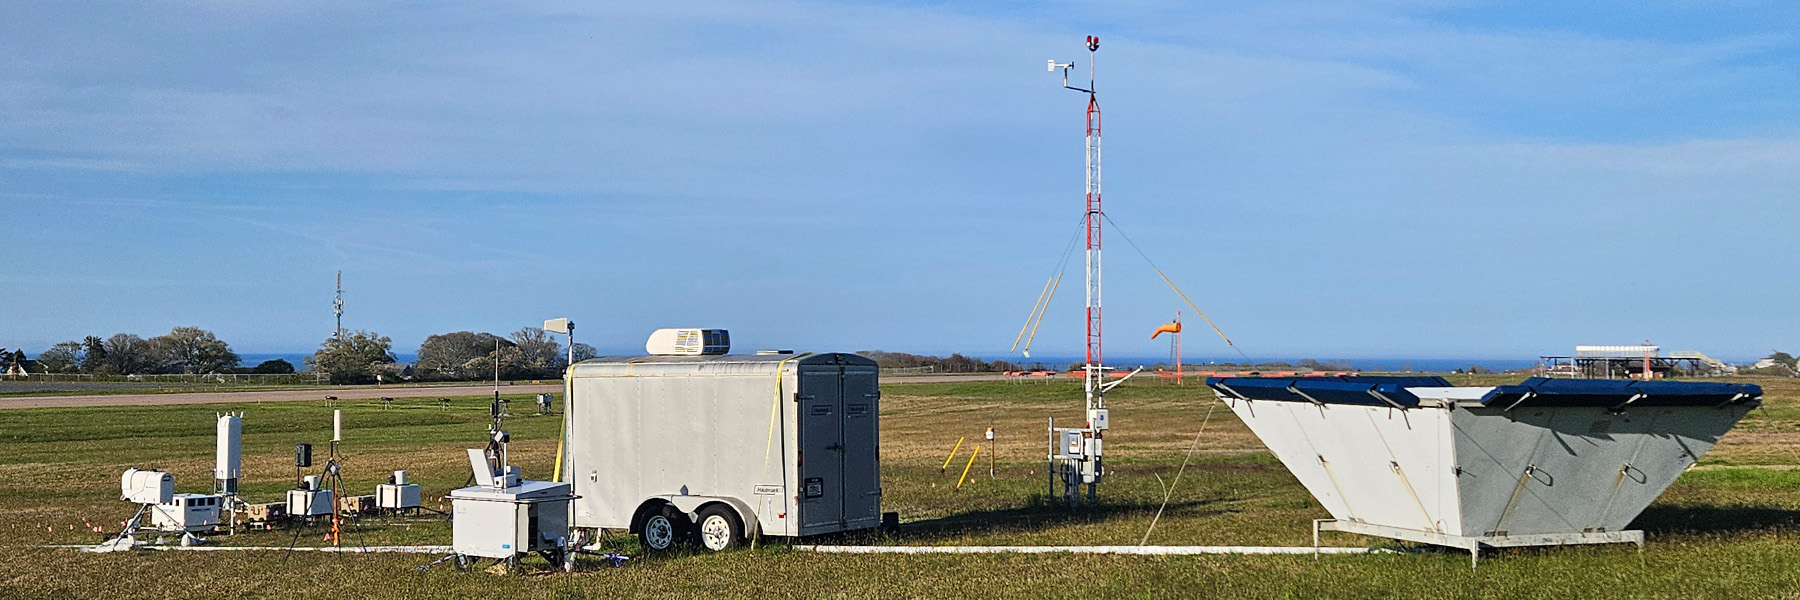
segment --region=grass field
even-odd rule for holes
[[[1800,597],[1800,470],[1800,384],[1790,380],[1758,380],[1767,390],[1767,407],[1752,413],[1633,525],[1648,531],[1649,545],[1641,555],[1629,546],[1513,550],[1489,554],[1471,571],[1466,554],[1409,548],[1392,555],[1321,557],[1142,557],[1074,555],[824,555],[794,551],[779,544],[715,555],[644,556],[617,570],[584,558],[581,573],[501,576],[444,569],[415,572],[431,556],[151,552],[97,555],[37,545],[97,542],[92,525],[114,533],[133,508],[117,499],[118,474],[129,466],[156,467],[175,473],[178,492],[209,489],[215,411],[245,411],[245,497],[274,502],[293,483],[292,446],[310,441],[322,457],[331,413],[320,403],[0,410],[0,598],[581,598],[596,597],[956,598],[1376,597],[1560,598],[1578,596],[1674,598]],[[1103,507],[1071,510],[1044,506],[1044,418],[1079,419],[1079,382],[971,382],[884,385],[882,447],[885,510],[900,512],[906,527],[897,538],[862,533],[823,540],[834,543],[969,544],[1138,544],[1202,423],[1206,428],[1149,542],[1170,545],[1309,545],[1311,520],[1328,516],[1235,417],[1203,387],[1129,383],[1108,396],[1114,412]],[[469,477],[461,448],[480,446],[486,427],[486,400],[465,397],[445,411],[433,400],[403,400],[387,410],[374,403],[346,403],[346,484],[367,494],[393,469],[405,469],[424,487],[428,506]],[[559,420],[522,414],[509,420],[515,459],[530,477],[549,473]],[[439,518],[361,521],[348,538],[362,544],[449,544],[449,527]],[[999,432],[996,477],[988,478],[984,456],[961,491],[953,487],[960,467],[939,473],[946,453],[960,435],[976,439],[992,420]],[[294,537],[283,530],[213,537],[216,544],[287,546]],[[1329,544],[1392,546],[1380,540],[1330,533]],[[298,543],[318,546],[322,532],[314,529]],[[619,549],[636,555],[635,542],[615,536]],[[526,396],[515,396],[517,412],[533,410]]]

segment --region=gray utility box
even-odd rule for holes
[[[565,483],[525,481],[515,486],[500,488],[479,485],[453,490],[449,495],[453,505],[453,546],[456,553],[467,556],[508,559],[524,553],[544,551],[561,552],[568,532],[569,485]]]
[[[635,530],[652,513],[671,505],[692,520],[710,505],[726,504],[740,517],[740,533],[747,535],[760,526],[762,536],[805,536],[880,526],[879,429],[879,369],[874,361],[851,353],[691,356],[605,357],[580,362],[571,369],[571,394],[566,411],[569,450],[563,476],[575,484],[575,527]]]

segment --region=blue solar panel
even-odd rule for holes
[[[1530,378],[1518,385],[1498,386],[1480,400],[1484,405],[1510,408],[1520,406],[1591,406],[1613,408],[1632,406],[1716,406],[1732,403],[1759,401],[1763,392],[1758,385],[1733,383],[1612,380]]]
[[[1239,377],[1227,378],[1208,377],[1207,384],[1220,392],[1236,397],[1264,400],[1307,401],[1304,397],[1295,394],[1287,389],[1293,380],[1289,378],[1243,378]]]
[[[1732,403],[1759,402],[1763,392],[1758,385],[1733,383],[1574,379],[1555,379],[1532,377],[1517,385],[1497,386],[1481,399],[1482,405],[1508,408],[1523,406],[1584,406],[1614,408],[1633,406],[1716,406]],[[1396,404],[1404,408],[1418,406],[1419,398],[1405,388],[1412,387],[1455,387],[1439,376],[1341,376],[1337,377],[1249,377],[1207,378],[1207,385],[1229,396],[1251,399],[1377,406]]]
[[[1404,407],[1416,406],[1420,400],[1404,388],[1410,386],[1446,387],[1448,383],[1437,377],[1357,377],[1208,378],[1207,385],[1229,396],[1260,400],[1296,401],[1335,404],[1390,406],[1389,402]]]

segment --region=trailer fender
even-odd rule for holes
[[[735,498],[727,497],[688,495],[667,495],[654,497],[653,499],[665,501],[688,515],[690,519],[697,520],[697,513],[701,506],[714,503],[721,503],[731,506],[737,513],[747,535],[759,525],[759,521],[749,505]]]

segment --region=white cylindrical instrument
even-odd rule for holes
[[[218,417],[217,425],[216,456],[214,477],[220,491],[228,493],[236,493],[237,483],[241,475],[242,437],[242,422],[240,416],[225,414]]]

